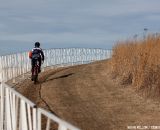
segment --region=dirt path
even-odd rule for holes
[[[134,90],[129,87],[125,88],[118,86],[109,78],[108,73],[109,67],[107,61],[102,61],[91,64],[65,68],[61,68],[54,70],[50,70],[45,72],[41,74],[40,79],[41,82],[39,84],[35,85],[28,79],[23,82],[16,85],[16,89],[24,95],[40,106],[45,108],[49,110],[57,115],[63,119],[75,125],[84,130],[123,130],[127,129],[127,126],[160,126],[160,103],[149,100],[144,99],[134,92]]]

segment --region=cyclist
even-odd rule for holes
[[[29,56],[31,60],[32,70],[31,69],[32,73],[33,76],[34,67],[36,62],[37,59],[39,63],[39,70],[38,70],[40,74],[41,70],[41,65],[44,61],[44,54],[41,48],[40,47],[40,43],[39,42],[35,42],[35,46],[32,50],[32,51],[29,52]],[[33,78],[32,79],[33,81]]]

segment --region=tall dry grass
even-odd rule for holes
[[[121,42],[118,42],[113,48],[113,53],[111,62],[112,68],[112,73],[114,78],[119,78],[122,84],[129,84],[131,85],[138,90],[143,89],[147,90],[147,94],[149,94],[160,95],[160,35],[153,35],[149,34],[146,38],[137,40],[129,40]]]

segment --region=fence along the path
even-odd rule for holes
[[[1,96],[0,100],[1,104],[0,121],[0,129],[3,130],[45,130],[43,129],[49,130],[51,123],[56,123],[58,128],[58,130],[79,130],[79,129],[73,126],[68,123],[57,117],[51,113],[47,111],[40,108],[36,108],[36,105],[26,98],[14,90],[14,89],[7,85],[2,83],[0,87]],[[42,115],[43,115],[48,118],[45,119],[47,120],[43,120],[45,122],[42,122]],[[42,124],[46,124],[45,126]]]
[[[17,128],[20,130],[41,130],[42,128],[42,115],[46,117],[47,117],[46,124],[46,130],[49,130],[51,122],[56,122],[58,125],[58,129],[61,130],[77,130],[79,129],[75,127],[64,121],[60,119],[54,115],[40,108],[36,108],[34,103],[33,103],[23,96],[17,92],[9,86],[5,84],[5,82],[18,76],[30,71],[31,67],[30,64],[30,60],[28,57],[28,52],[23,52],[25,53],[19,53],[11,55],[1,56],[0,57],[0,79],[1,83],[0,88],[0,129],[3,130],[17,130]],[[70,65],[83,64],[88,63],[94,61],[106,59],[111,57],[112,50],[93,49],[75,48],[69,48],[67,49],[54,49],[46,50],[44,51],[45,55],[45,62],[43,65],[43,67],[58,65],[59,66]]]
[[[52,66],[57,65],[57,66],[70,65],[83,64],[88,63],[94,61],[106,59],[111,57],[111,50],[94,49],[76,48],[70,48],[66,49],[56,49],[44,50],[45,57],[45,61],[42,67]],[[0,56],[0,64],[1,80],[5,82],[18,76],[30,71],[31,67],[30,59],[28,57],[28,52],[23,52],[25,53],[20,53],[9,55],[4,56]]]

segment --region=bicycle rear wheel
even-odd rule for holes
[[[34,68],[33,77],[34,84],[36,84],[38,81],[38,70],[39,68],[37,64]]]
[[[34,75],[33,78],[34,83],[35,85],[38,81],[38,75]]]

